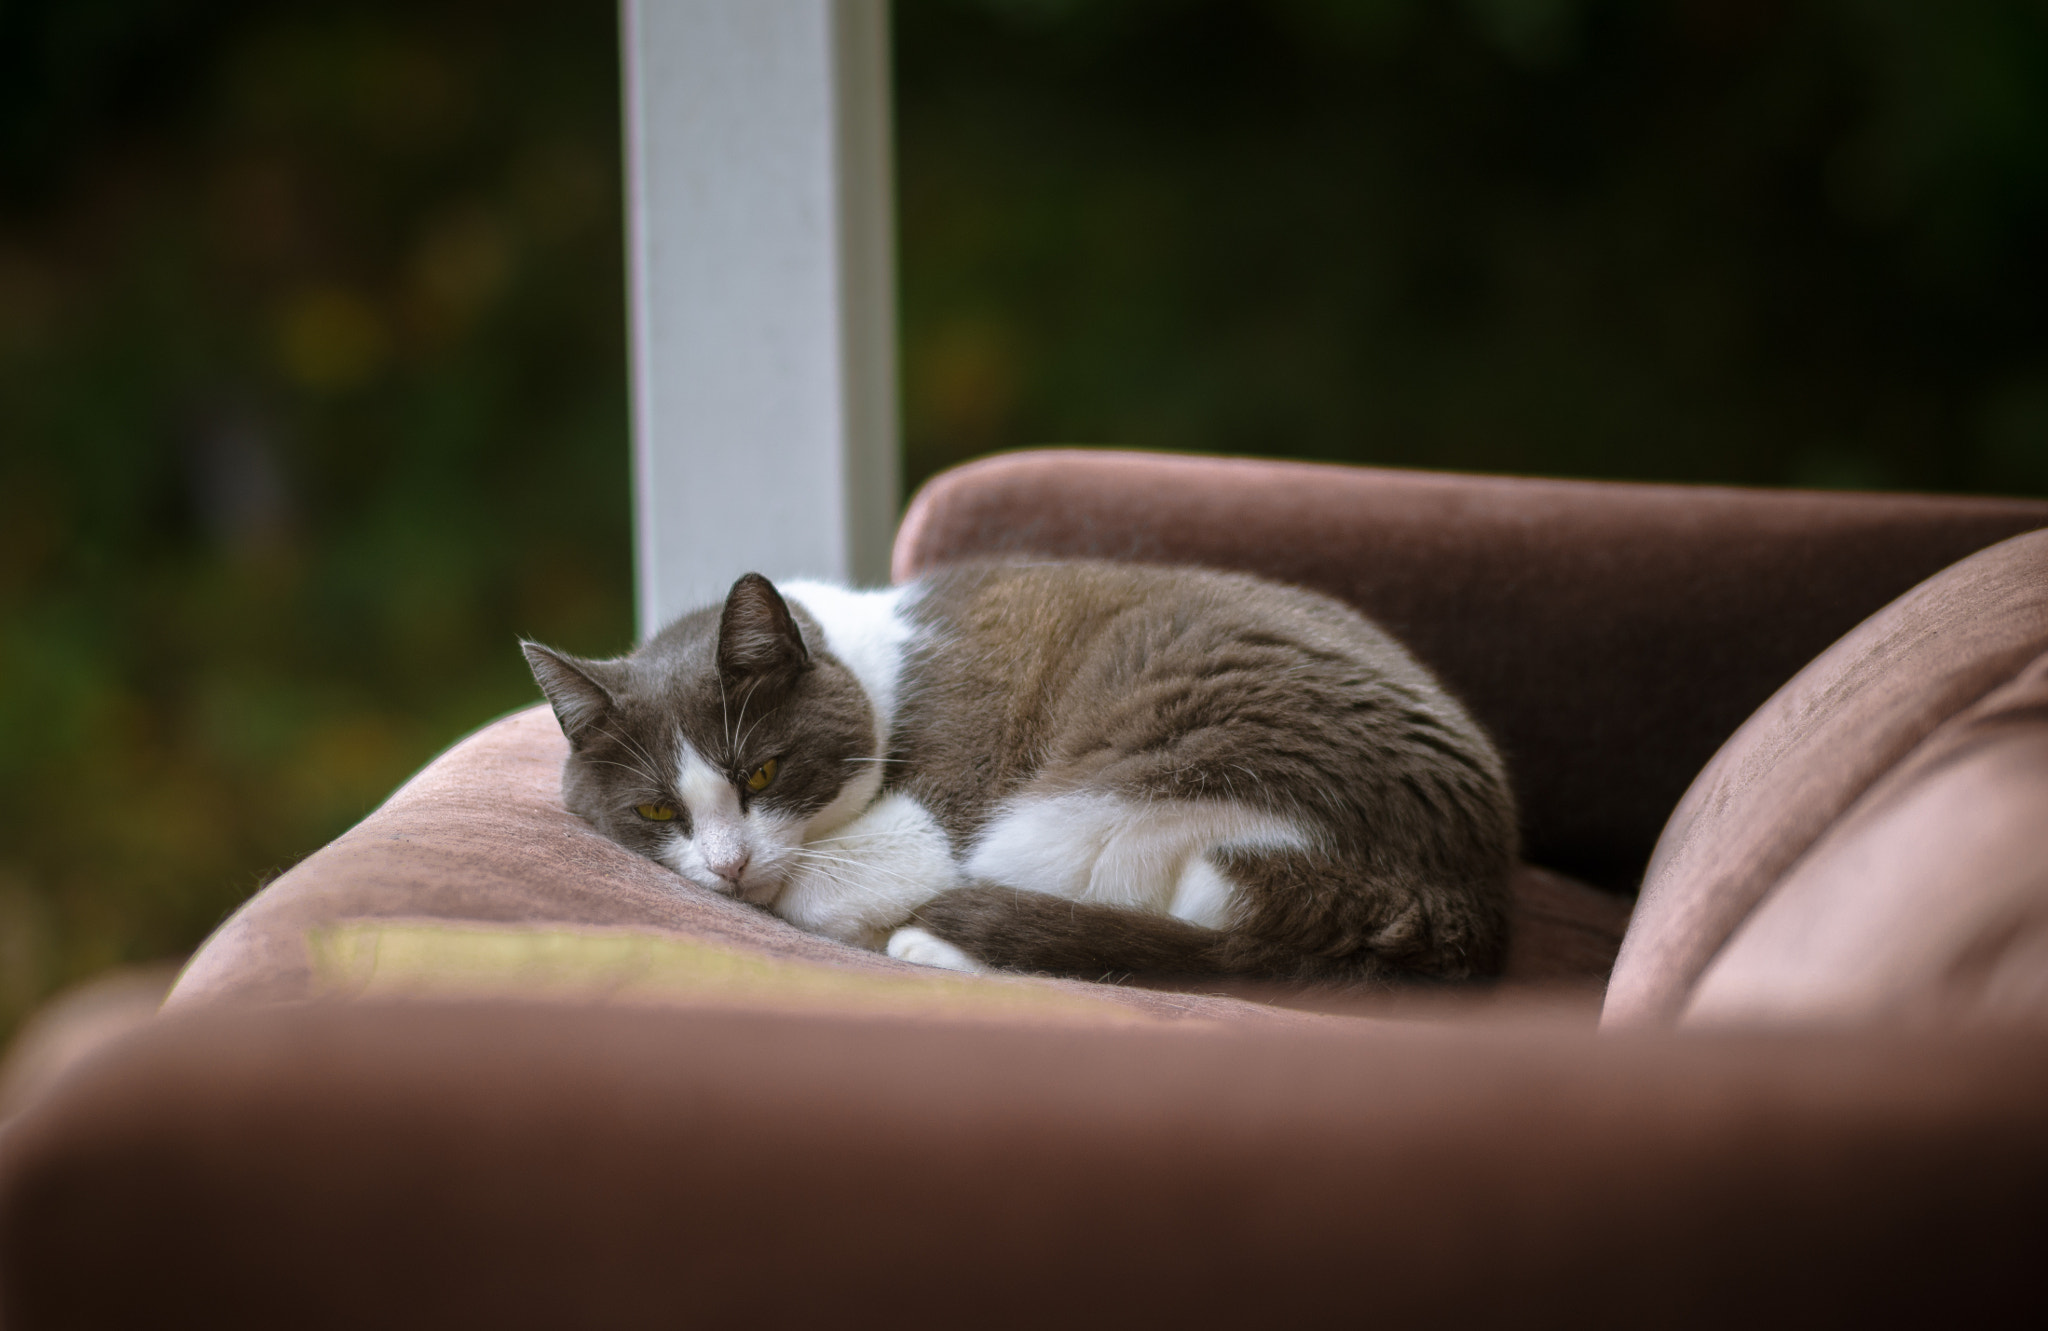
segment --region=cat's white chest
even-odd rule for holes
[[[795,854],[795,865],[773,907],[777,914],[808,931],[874,949],[882,948],[889,934],[925,902],[959,884],[959,873],[948,839],[928,810],[910,795],[894,792],[882,796],[857,816],[828,833],[806,841]]]
[[[793,866],[772,908],[800,928],[875,949],[920,905],[958,884],[958,869],[947,837],[922,803],[900,792],[877,796],[895,714],[904,657],[915,632],[902,612],[907,588],[857,592],[823,583],[787,583],[785,589],[822,627],[826,647],[857,677],[873,710],[876,756],[844,785],[841,795],[812,819],[792,857]]]

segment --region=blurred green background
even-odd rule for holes
[[[993,448],[1079,442],[1582,476],[2043,494],[2048,481],[2048,5],[2024,0],[1266,0],[895,0],[907,482]],[[630,575],[615,9],[609,1],[0,0],[0,1035],[51,989],[111,965],[183,954],[268,874],[340,832],[443,744],[535,694],[512,642],[521,633],[594,654],[630,645]]]

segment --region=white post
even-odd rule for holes
[[[627,155],[638,619],[643,639],[682,612],[718,599],[741,572],[885,583],[899,481],[887,0],[622,0]]]

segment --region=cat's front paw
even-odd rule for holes
[[[897,929],[890,937],[886,947],[887,954],[896,959],[973,974],[985,972],[989,969],[956,946],[917,926],[908,926]]]

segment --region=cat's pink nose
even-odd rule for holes
[[[750,854],[742,849],[736,855],[706,862],[708,867],[720,878],[736,886],[750,861]]]

